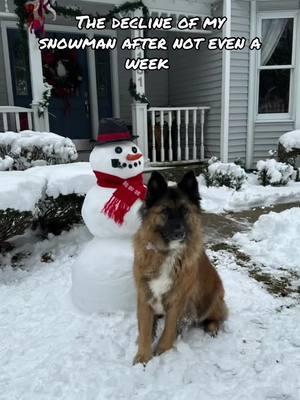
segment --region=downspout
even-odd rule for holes
[[[230,103],[230,72],[231,54],[230,50],[224,50],[222,57],[222,84],[221,107],[221,152],[220,150],[221,161],[228,162],[228,152],[229,130]],[[227,37],[227,38],[231,37],[231,0],[223,0],[223,16],[227,16],[227,21],[224,26],[223,31],[223,38]]]
[[[254,135],[255,113],[255,101],[256,91],[255,87],[256,63],[256,51],[252,50],[253,51],[249,50],[250,53],[249,58],[249,67],[248,90],[248,118],[247,131],[246,154],[246,168],[249,169],[252,167],[253,160],[254,142]],[[251,1],[250,16],[250,41],[256,36],[257,27],[256,26],[257,13],[257,9],[256,0]]]

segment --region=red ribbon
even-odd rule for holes
[[[147,189],[143,184],[143,178],[142,173],[128,179],[124,179],[108,174],[102,172],[94,171],[97,181],[98,186],[103,187],[116,189],[101,211],[103,213],[108,217],[112,219],[119,225],[123,224],[125,215],[131,208],[134,203],[139,199],[142,201],[145,199]]]

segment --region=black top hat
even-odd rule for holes
[[[97,145],[100,145],[117,141],[129,141],[133,140],[139,136],[133,136],[129,130],[125,122],[120,119],[116,118],[104,118],[100,120],[99,127],[99,132],[97,138]]]

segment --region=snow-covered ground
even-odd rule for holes
[[[224,187],[207,187],[203,176],[198,177],[200,195],[202,199],[201,202],[202,209],[207,212],[216,213],[221,213],[247,210],[256,207],[265,207],[283,203],[288,203],[300,201],[300,182],[291,181],[285,186],[263,186],[258,183],[257,176],[253,174],[249,174],[247,180],[239,191],[223,186]]]
[[[300,400],[300,338],[299,334],[300,318],[300,307],[296,305],[286,308],[290,301],[273,297],[238,267],[233,258],[225,252],[210,253],[224,281],[230,314],[224,330],[214,339],[197,329],[185,332],[177,341],[175,348],[164,355],[153,359],[144,369],[141,365],[131,366],[136,349],[135,341],[137,332],[135,313],[96,314],[88,316],[81,313],[70,304],[71,268],[75,258],[90,235],[84,227],[77,227],[68,233],[31,244],[32,255],[24,261],[23,270],[12,270],[9,255],[1,261],[9,266],[0,271],[0,321],[1,332],[0,361],[0,399],[7,400],[128,400],[140,399],[147,400],[254,400],[279,399]],[[27,239],[20,238],[15,240],[19,250],[28,251],[28,245],[21,244]],[[45,259],[53,258],[53,262],[46,264],[41,261],[41,256]]]
[[[288,269],[300,272],[300,247],[299,243],[300,237],[300,208],[293,207],[280,213],[272,212],[261,216],[254,224],[253,228],[248,232],[236,233],[233,238],[239,245],[241,249],[251,256],[255,260],[261,263],[265,266],[273,269]]]
[[[38,201],[36,189],[31,192],[31,181],[39,182],[41,188],[39,189],[40,197],[45,194],[56,197],[60,194],[66,195],[71,193],[84,194],[96,183],[96,178],[89,163],[85,162],[78,162],[76,163],[47,166],[34,167],[24,171],[0,171],[0,209],[5,209],[8,203],[11,208],[23,210],[22,205],[22,200],[19,195],[22,192],[26,192],[27,198],[27,209],[33,209]],[[287,203],[300,201],[300,182],[291,181],[285,186],[281,186],[277,187],[260,185],[255,174],[249,174],[247,180],[239,191],[225,187],[207,187],[203,176],[198,177],[200,195],[202,199],[201,203],[203,211],[215,213],[224,213],[230,211],[240,211],[258,207],[269,206],[281,203]]]

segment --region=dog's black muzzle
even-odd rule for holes
[[[183,241],[185,240],[187,235],[187,231],[185,225],[177,222],[178,221],[169,221],[167,225],[161,229],[161,234],[163,238],[166,242],[177,241]]]

